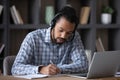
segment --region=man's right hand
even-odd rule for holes
[[[42,74],[50,75],[54,75],[58,73],[60,73],[60,69],[55,65],[54,64],[50,64],[47,66],[43,66],[40,70],[39,72]]]

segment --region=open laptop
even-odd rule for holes
[[[95,52],[93,56],[92,60],[90,64],[89,69],[87,74],[74,74],[68,76],[78,77],[90,79],[91,78],[96,78],[107,77],[111,77],[115,75],[120,64],[120,51],[106,51],[104,52]]]

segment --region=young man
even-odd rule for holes
[[[12,74],[14,75],[31,74],[35,74],[39,73],[43,74],[54,75],[60,73],[72,73],[79,72],[84,73],[82,72],[87,72],[88,68],[88,61],[86,56],[85,53],[79,34],[76,31],[76,30],[78,23],[78,19],[75,11],[72,7],[66,6],[58,12],[55,16],[51,22],[50,27],[47,29],[39,29],[29,33],[24,40],[19,51],[12,68]]]

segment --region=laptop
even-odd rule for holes
[[[89,67],[88,73],[82,74],[72,74],[68,76],[70,76],[74,77],[87,78],[88,79],[95,78],[110,77],[114,76],[115,75],[120,64],[120,51],[105,51],[103,52],[95,52],[93,56],[92,60]]]

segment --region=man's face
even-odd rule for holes
[[[52,37],[53,41],[54,41],[59,44],[62,44],[63,43],[70,38],[73,33],[75,26],[75,24],[73,23],[71,23],[68,21],[63,17],[61,17],[56,23],[56,24],[52,31],[53,35]]]

